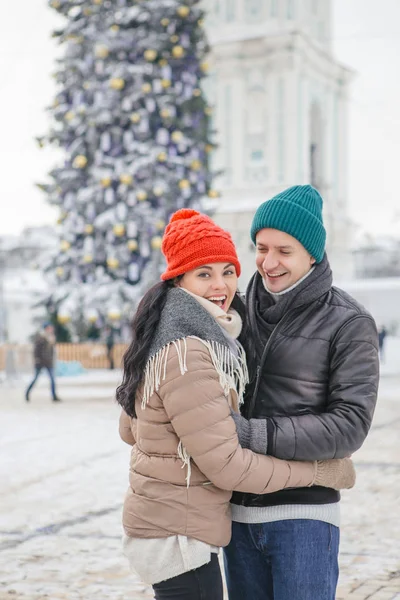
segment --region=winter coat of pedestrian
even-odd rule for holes
[[[240,442],[251,448],[257,431],[268,431],[264,453],[286,460],[322,460],[349,456],[361,447],[369,431],[376,404],[379,374],[377,329],[373,318],[362,306],[342,290],[332,286],[332,274],[325,250],[325,232],[322,220],[322,198],[312,186],[294,186],[260,206],[254,217],[251,234],[256,247],[257,272],[250,282],[247,292],[247,307],[251,336],[254,342],[254,362],[257,366],[254,380],[246,397],[242,412],[249,420],[233,415],[237,423]],[[232,540],[225,553],[229,600],[238,600],[243,598],[285,600],[292,597],[298,600],[334,600],[338,574],[340,495],[338,490],[315,486],[280,491],[266,495],[234,493],[232,511],[234,523]],[[261,572],[261,564],[269,565]]]
[[[55,338],[53,325],[45,323],[42,330],[35,336],[33,351],[33,356],[35,368],[35,376],[25,392],[25,399],[28,403],[30,400],[30,394],[42,370],[45,369],[49,376],[51,388],[52,399],[55,403],[61,399],[57,396],[54,371]]]
[[[223,600],[222,581],[217,558],[218,549],[228,544],[231,536],[230,498],[232,490],[262,494],[273,493],[282,489],[325,485],[331,488],[351,487],[354,482],[353,467],[348,459],[327,462],[305,461],[287,461],[257,454],[240,446],[231,412],[237,412],[248,378],[243,342],[247,338],[243,329],[244,307],[237,293],[237,282],[240,266],[231,237],[208,217],[184,208],[173,215],[164,235],[162,248],[167,261],[167,270],[162,276],[163,282],[153,287],[142,299],[132,324],[133,340],[124,358],[124,378],[116,397],[123,408],[120,420],[121,438],[132,446],[129,483],[123,511],[124,549],[132,568],[145,582],[153,585],[156,599],[169,598]],[[252,444],[264,453],[267,440],[265,433],[257,432]]]

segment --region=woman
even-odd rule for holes
[[[154,286],[142,299],[133,321],[133,340],[124,358],[124,377],[116,397],[123,409],[120,421],[121,438],[133,446],[130,473],[130,485],[124,505],[123,521],[125,533],[124,548],[132,567],[144,581],[153,585],[156,599],[173,598],[223,600],[221,575],[217,556],[218,548],[228,544],[231,533],[229,501],[233,490],[261,493],[273,492],[284,488],[323,485],[331,487],[351,487],[354,483],[354,472],[351,461],[289,462],[257,454],[240,448],[231,409],[237,412],[248,377],[243,347],[237,340],[242,331],[244,308],[236,291],[240,266],[231,237],[208,217],[192,210],[182,209],[173,215],[164,235],[162,249],[167,261],[167,269],[161,277],[163,282]]]

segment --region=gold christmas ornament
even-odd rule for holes
[[[64,325],[70,322],[71,318],[71,316],[67,313],[59,313],[57,317],[57,321],[61,324]]]
[[[60,8],[61,4],[62,3],[58,0],[52,0],[50,4],[51,7],[55,9],[56,9]]]
[[[72,111],[68,111],[64,116],[64,117],[66,121],[70,121],[75,117],[75,113]]]
[[[84,229],[85,233],[89,235],[93,233],[94,229],[93,225],[91,224],[86,224]]]
[[[144,57],[146,61],[151,62],[155,61],[157,57],[157,51],[153,49],[147,49],[144,53]]]
[[[95,55],[97,58],[104,59],[108,57],[109,55],[109,49],[107,46],[103,45],[97,45],[95,49]]]
[[[161,118],[166,119],[170,117],[171,115],[171,113],[169,109],[165,108],[160,111]]]
[[[85,82],[83,83],[83,87],[85,90],[89,90],[91,86],[90,82]]]
[[[114,269],[118,268],[119,264],[119,260],[115,258],[108,258],[107,261],[107,265],[110,269]]]
[[[159,236],[154,236],[151,241],[151,245],[152,249],[157,250],[161,249],[162,243],[162,238]]]
[[[183,5],[179,7],[178,6],[177,13],[181,18],[185,18],[189,15],[190,11],[190,7],[186,6],[187,5]]]
[[[121,312],[120,310],[115,308],[116,309],[110,309],[107,314],[108,318],[115,321],[120,319],[121,317]]]
[[[179,41],[179,36],[175,34],[170,37],[170,41],[175,44]]]
[[[163,18],[160,23],[163,27],[167,27],[169,25],[170,21],[168,18]]]
[[[157,230],[161,231],[165,228],[166,222],[160,219],[156,222],[156,226]]]
[[[69,250],[71,246],[71,244],[66,240],[62,240],[60,244],[60,248],[62,252],[65,252]]]
[[[121,174],[119,180],[120,178],[120,182],[125,185],[131,185],[133,181],[133,177],[129,174]]]
[[[192,161],[190,165],[190,168],[195,171],[199,171],[201,169],[202,165],[202,163],[197,159],[196,159]]]
[[[95,323],[97,320],[97,315],[95,314],[90,314],[89,316],[88,314],[87,320],[91,323]]]
[[[144,190],[139,190],[136,195],[138,201],[143,201],[147,200],[148,196],[147,192]]]
[[[163,59],[160,59],[158,63],[160,65],[158,66],[164,67],[168,65],[168,61],[164,58],[161,58]]]
[[[198,20],[198,26],[202,27],[204,24],[204,18],[203,20],[202,18]]]
[[[161,84],[164,90],[165,89],[166,89],[170,87],[171,85],[171,81],[167,79],[163,79],[161,80]]]
[[[211,107],[205,107],[204,112],[207,116],[211,116],[213,112],[213,111]]]
[[[64,269],[61,267],[57,267],[56,272],[56,273],[58,277],[62,277],[64,273]]]
[[[127,245],[128,249],[133,252],[134,251],[138,250],[139,244],[138,246],[138,241],[135,239],[130,239],[129,241],[128,239]]]
[[[205,149],[206,153],[208,153],[212,152],[213,148],[213,145],[209,144],[206,144]]]
[[[119,25],[115,24],[111,26],[110,29],[113,32],[118,32],[120,28]]]
[[[160,162],[166,162],[167,158],[167,154],[164,152],[160,152],[157,157],[157,160]]]
[[[112,181],[111,177],[103,177],[105,178],[101,178],[100,182],[102,186],[102,187],[106,188],[111,186]]]
[[[183,180],[180,180],[178,185],[181,190],[185,190],[190,188],[190,184],[189,180],[185,179],[181,179]]]
[[[185,54],[185,52],[182,46],[178,45],[172,48],[172,54],[174,58],[182,58]]]
[[[86,16],[90,16],[92,14],[92,10],[88,7],[87,7],[83,9],[83,14]]]
[[[214,189],[210,189],[208,193],[208,197],[214,199],[219,197],[219,193],[215,190]]]
[[[109,84],[112,89],[118,90],[122,90],[125,86],[125,80],[122,78],[112,78]]]
[[[128,249],[133,252],[134,250],[135,252],[138,248],[138,244],[137,240],[133,239],[132,239],[127,242]]]
[[[200,64],[200,67],[203,73],[207,73],[209,70],[209,63],[205,61]]]
[[[147,82],[142,85],[142,92],[146,94],[151,92],[152,88],[151,84]]]
[[[132,123],[136,123],[135,124],[140,122],[141,118],[140,114],[136,112],[135,112],[131,114],[130,119]]]
[[[89,264],[93,262],[93,256],[89,254],[83,256],[83,261],[85,264]]]
[[[156,197],[160,197],[164,192],[164,188],[160,186],[156,186],[153,188],[153,192]]]
[[[73,163],[73,167],[76,168],[82,169],[85,168],[88,162],[87,157],[83,155],[77,155],[74,160]]]
[[[197,97],[201,96],[201,90],[199,88],[195,88],[193,91],[193,96]]]
[[[122,237],[124,235],[125,231],[125,227],[123,224],[119,223],[120,224],[115,224],[113,227],[113,231],[114,235],[118,237]]]
[[[181,131],[177,130],[171,134],[171,138],[173,142],[178,143],[183,139],[183,134]]]

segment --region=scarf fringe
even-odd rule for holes
[[[214,341],[206,341],[195,336],[189,336],[193,339],[199,340],[209,351],[213,365],[219,376],[219,382],[227,399],[231,390],[237,393],[239,406],[243,403],[244,390],[249,380],[245,352],[240,343],[236,341],[237,349],[237,357],[233,354],[229,347]],[[171,342],[159,350],[155,355],[150,358],[145,367],[143,393],[141,407],[144,410],[152,395],[159,391],[161,384],[166,378],[168,357],[171,344],[176,348],[181,376],[187,372],[187,346],[186,337]],[[182,468],[187,467],[186,483],[189,488],[191,473],[190,456],[180,440],[178,447],[178,455],[183,463]]]

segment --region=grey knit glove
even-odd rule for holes
[[[315,485],[332,488],[337,490],[344,489],[351,489],[355,484],[356,478],[356,474],[352,460],[348,458],[342,459],[335,459],[320,461],[316,461],[316,473],[313,485]]]
[[[244,448],[246,448],[260,454],[267,454],[267,430],[266,419],[252,419],[248,420],[231,409],[231,415],[235,423],[240,445]]]

